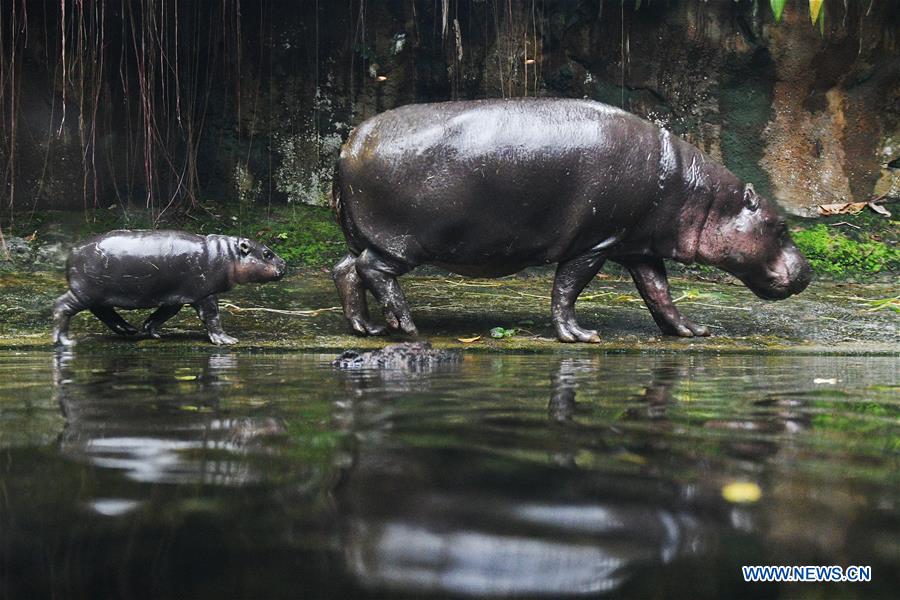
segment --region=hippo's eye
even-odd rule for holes
[[[263,257],[267,260],[271,260],[274,256],[274,254],[268,249],[263,252]]]

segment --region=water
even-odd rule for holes
[[[115,354],[0,353],[0,597],[121,598],[524,596],[610,595],[627,597],[800,596],[892,596],[900,583],[900,384],[897,357],[708,356],[670,355],[466,356],[459,366],[431,373],[335,372],[326,356],[219,352],[167,354],[161,348],[119,351]],[[744,584],[739,573],[743,564],[872,565],[873,581],[867,584]],[[751,493],[739,503],[722,496],[737,482]]]

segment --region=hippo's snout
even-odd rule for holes
[[[277,281],[281,279],[285,276],[287,270],[287,266],[285,261],[279,257],[275,264],[275,275],[273,279]]]
[[[744,279],[745,282],[755,294],[761,298],[769,300],[781,300],[801,292],[807,288],[812,279],[812,269],[809,263],[796,247],[790,247],[784,249],[772,264],[767,267],[761,281],[754,281],[752,277]]]
[[[785,260],[789,295],[797,294],[805,290],[811,282],[813,272],[810,264],[795,247]]]

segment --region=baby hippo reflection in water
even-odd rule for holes
[[[110,358],[98,367],[95,357],[79,369],[77,357],[67,351],[56,354],[54,365],[54,393],[67,423],[60,439],[60,451],[69,458],[105,469],[120,471],[130,480],[147,483],[196,483],[237,486],[255,482],[262,478],[247,459],[248,455],[269,453],[268,440],[285,434],[285,424],[272,417],[230,417],[219,415],[219,385],[224,383],[223,375],[236,367],[233,355],[211,354],[200,374],[191,375],[191,384],[178,380],[175,362],[142,357],[132,359]],[[178,387],[190,384],[196,388],[188,396]],[[123,406],[123,393],[128,394],[127,404]]]

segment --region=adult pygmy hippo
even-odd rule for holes
[[[683,336],[708,335],[708,330],[683,317],[672,302],[663,259],[716,266],[736,276],[762,299],[782,299],[803,290],[811,280],[811,267],[792,242],[776,208],[720,164],[672,134],[622,110],[592,101],[560,99],[516,99],[412,105],[385,112],[358,125],[341,150],[333,192],[333,206],[351,252],[332,270],[346,316],[355,331],[366,335],[383,330],[369,321],[364,292],[367,288],[383,306],[388,325],[414,335],[416,329],[396,277],[423,263],[435,264],[462,275],[495,277],[514,273],[527,266],[558,262],[551,300],[552,320],[561,341],[599,342],[598,332],[578,326],[573,307],[579,294],[608,258],[627,267],[658,326],[666,333]]]
[[[113,308],[157,308],[143,323],[142,332],[159,338],[159,329],[165,321],[175,316],[186,303],[193,306],[206,327],[210,340],[215,344],[233,344],[238,341],[224,332],[221,325],[216,294],[230,290],[238,283],[259,283],[281,279],[285,272],[285,262],[266,246],[243,238],[219,235],[202,236],[179,231],[149,230],[118,230],[93,238],[70,251],[66,267],[69,290],[55,301],[53,310],[55,343],[65,345],[75,343],[67,336],[71,316],[85,309],[89,310],[113,331],[122,335],[134,335],[139,331],[119,315]]]

